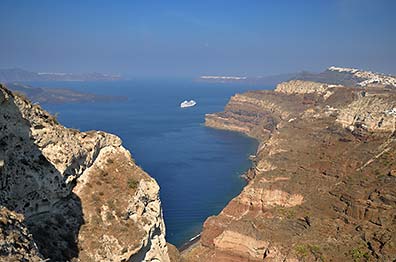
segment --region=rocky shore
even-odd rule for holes
[[[34,105],[23,97],[14,94],[0,84],[0,261],[165,261],[171,261],[177,254],[177,250],[165,242],[165,230],[159,193],[159,187],[154,179],[137,166],[128,151],[123,147],[120,139],[113,135],[98,131],[82,132],[64,127],[58,123],[54,117],[45,111],[38,105]]]
[[[210,217],[205,222],[200,242],[182,255],[184,261],[233,261],[237,262],[250,261],[394,261],[396,257],[396,139],[395,129],[396,109],[396,92],[394,88],[380,83],[350,86],[297,79],[279,84],[274,91],[254,91],[233,96],[223,112],[206,115],[206,126],[240,132],[257,139],[260,143],[254,161],[254,165],[248,172],[249,183],[238,196],[231,200],[219,215]]]

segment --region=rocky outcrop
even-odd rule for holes
[[[334,93],[331,91],[334,87],[338,87],[335,85],[329,85],[315,82],[298,80],[291,80],[293,81],[285,82],[281,83],[277,85],[275,91],[287,94],[310,94],[323,95],[324,99],[325,99],[332,95]]]
[[[34,242],[31,234],[29,234],[28,230],[23,223],[23,215],[13,212],[2,206],[0,209],[0,261],[27,261],[38,262],[43,260],[43,258],[39,252]]]
[[[338,122],[352,130],[357,127],[361,127],[371,131],[375,131],[394,132],[396,127],[396,94],[393,93],[389,94],[384,94],[383,96],[373,95],[367,95],[341,108],[337,120]]]
[[[363,89],[300,81],[280,84],[274,91],[255,91],[233,96],[223,112],[206,115],[206,124],[211,127],[241,132],[258,139],[260,143],[251,169],[248,173],[249,183],[238,196],[231,200],[219,215],[208,218],[205,223],[199,244],[182,254],[185,261],[353,261],[392,261],[396,259],[396,175],[396,139],[394,131],[395,92],[388,89]]]
[[[296,112],[303,110],[306,106],[303,102],[303,98],[298,98],[302,102],[299,104],[287,99],[288,95],[281,93],[275,94],[269,91],[255,91],[242,94],[237,94],[231,98],[224,111],[216,114],[207,114],[205,117],[205,124],[210,127],[235,131],[244,133],[252,137],[258,138],[260,137],[264,138],[275,129],[277,124],[282,120],[292,118]],[[307,99],[305,102],[310,103]]]
[[[38,106],[0,86],[0,205],[25,216],[25,220],[18,220],[27,236],[31,233],[30,251],[26,251],[26,256],[35,252],[33,247],[37,246],[42,257],[57,261],[169,261],[168,248],[165,239],[165,230],[157,183],[135,164],[130,154],[121,144],[121,140],[113,135],[98,131],[82,132],[66,128],[59,124],[56,119]]]

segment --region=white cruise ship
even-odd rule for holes
[[[185,108],[194,106],[196,105],[196,101],[192,100],[188,101],[187,100],[183,101],[180,105],[181,108]]]

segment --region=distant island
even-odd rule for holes
[[[107,81],[122,80],[121,75],[110,74],[96,73],[86,73],[82,74],[66,73],[42,72],[33,72],[22,69],[16,68],[10,69],[0,69],[0,82],[30,81]]]
[[[217,80],[245,80],[248,78],[244,76],[201,76],[200,79],[204,79]]]
[[[21,94],[29,98],[33,102],[46,104],[44,103],[55,104],[65,103],[88,102],[96,102],[123,101],[127,100],[127,97],[121,96],[115,96],[99,95],[87,93],[80,92],[73,90],[65,88],[55,88],[37,87],[33,87],[29,85],[18,83],[8,83],[7,86],[10,90]]]
[[[281,82],[297,77],[300,73],[288,73],[286,74],[282,74],[266,76],[233,76],[211,75],[203,75],[198,78],[197,81],[205,82],[222,83],[243,83],[255,85],[264,85],[266,86],[275,85]]]

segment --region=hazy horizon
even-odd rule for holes
[[[0,68],[19,68],[36,72],[88,73],[93,72],[121,74],[128,77],[222,75],[237,75],[260,76],[298,72],[304,70],[318,72],[332,65],[358,68],[390,74],[396,74],[396,33],[396,17],[392,14],[396,7],[396,1],[345,0],[325,1],[279,1],[275,2],[265,1],[169,1],[165,2],[145,1],[33,1],[25,0],[17,1],[3,0],[0,4],[0,30],[2,37],[0,44]]]

